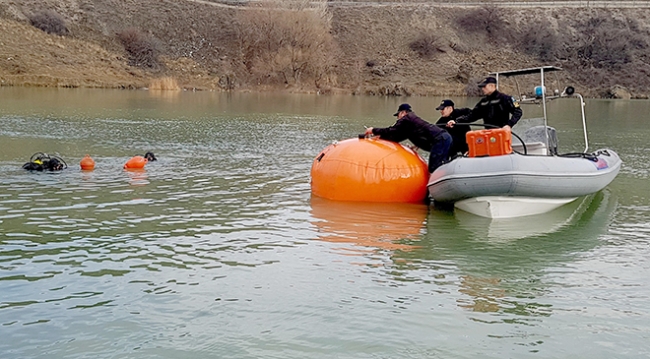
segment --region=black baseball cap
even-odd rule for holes
[[[478,87],[484,87],[488,84],[492,83],[493,84],[497,84],[497,82],[496,78],[492,77],[486,77],[482,82],[478,84]]]
[[[412,111],[411,106],[407,103],[406,103],[399,105],[397,112],[393,115],[395,116],[398,116],[399,112],[404,111],[410,112]]]
[[[454,103],[453,101],[449,99],[444,99],[436,109],[437,110],[441,110],[445,108],[446,107],[450,107],[448,106],[454,107]]]

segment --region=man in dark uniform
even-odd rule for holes
[[[488,77],[478,85],[482,89],[484,96],[466,118],[459,119],[458,123],[470,123],[482,118],[485,124],[503,128],[511,129],[519,120],[523,114],[518,102],[513,97],[499,92],[496,88],[497,80],[493,77]],[[452,128],[456,121],[450,120],[447,125]]]
[[[408,139],[416,146],[430,152],[428,167],[430,174],[445,161],[448,159],[449,150],[452,143],[452,137],[448,132],[418,117],[412,110],[410,104],[401,104],[398,108],[397,113],[394,114],[398,119],[394,125],[386,128],[367,128],[365,132],[366,135],[374,134],[380,136],[382,139],[395,142],[400,142]]]
[[[453,120],[457,122],[463,122],[458,120],[459,118],[468,116],[472,111],[468,108],[463,108],[455,109],[453,100],[445,99],[440,104],[436,109],[436,110],[440,111],[441,115],[440,119],[435,123],[438,125],[446,125],[449,121]],[[469,125],[458,125],[456,126],[446,128],[452,137],[453,141],[449,153],[452,157],[459,153],[463,154],[469,150],[466,140],[466,133],[471,130]]]

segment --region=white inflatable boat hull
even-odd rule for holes
[[[484,217],[495,218],[510,218],[547,212],[583,196],[598,192],[612,182],[620,170],[621,160],[613,150],[600,150],[595,152],[595,160],[579,157],[547,156],[538,156],[522,155],[515,153],[508,155],[488,157],[458,158],[438,168],[430,177],[428,184],[429,193],[432,199],[437,202],[455,203],[456,207]]]

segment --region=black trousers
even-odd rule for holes
[[[451,136],[448,132],[443,132],[434,139],[434,142],[431,148],[429,158],[428,169],[429,173],[433,173],[442,163],[448,159],[449,155],[449,151],[452,145],[453,141]]]

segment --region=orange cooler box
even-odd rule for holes
[[[511,130],[501,128],[499,129],[479,130],[467,132],[466,139],[469,149],[468,157],[496,156],[508,154],[512,153],[512,139]]]

